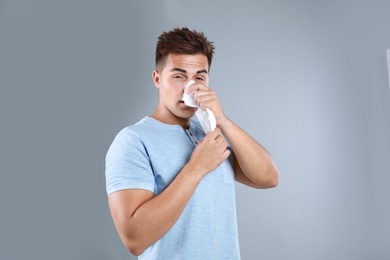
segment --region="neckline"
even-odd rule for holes
[[[156,119],[149,116],[145,116],[143,119],[143,121],[146,121],[151,123],[157,126],[167,129],[171,130],[175,129],[179,129],[182,131],[193,131],[194,129],[194,125],[191,118],[190,123],[190,125],[188,129],[184,129],[181,125],[175,124],[167,124],[160,121]]]

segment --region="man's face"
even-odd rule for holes
[[[182,100],[185,87],[190,80],[193,80],[198,83],[201,83],[208,86],[208,60],[206,56],[201,54],[195,55],[169,55],[166,60],[165,64],[160,71],[153,71],[153,77],[155,86],[159,89],[159,104],[158,106],[159,114],[163,116],[164,122],[172,124],[179,124],[184,121],[187,121],[195,114],[196,108],[186,106]]]

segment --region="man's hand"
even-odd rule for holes
[[[227,143],[224,138],[221,134],[221,129],[217,128],[214,130],[207,134],[198,144],[193,153],[189,162],[192,166],[195,172],[199,173],[203,176],[210,172],[214,170],[225,160],[230,156],[230,152],[227,148]]]
[[[204,110],[207,108],[211,110],[214,114],[215,118],[216,118],[217,126],[223,125],[225,121],[227,121],[228,120],[224,114],[217,96],[215,91],[211,89],[205,85],[201,83],[198,82],[193,84],[186,90],[186,93],[194,93],[194,97],[200,108]]]

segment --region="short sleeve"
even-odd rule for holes
[[[106,155],[105,163],[106,190],[108,195],[116,191],[127,189],[145,189],[154,192],[155,181],[149,157],[146,149],[139,137],[130,128],[125,128],[117,134]]]

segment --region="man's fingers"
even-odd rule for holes
[[[225,159],[226,159],[230,156],[230,152],[231,153],[229,149],[226,149],[223,154]]]
[[[209,133],[212,133],[212,137],[213,135],[215,140],[219,135],[220,137],[221,131],[221,129],[217,127],[212,131]]]
[[[217,127],[212,131],[210,132],[206,135],[213,139],[214,141],[219,135],[220,137],[221,132],[221,129]]]
[[[205,90],[209,89],[208,87],[200,83],[195,83],[190,86],[189,86],[185,92],[185,93],[189,94],[200,90]]]

